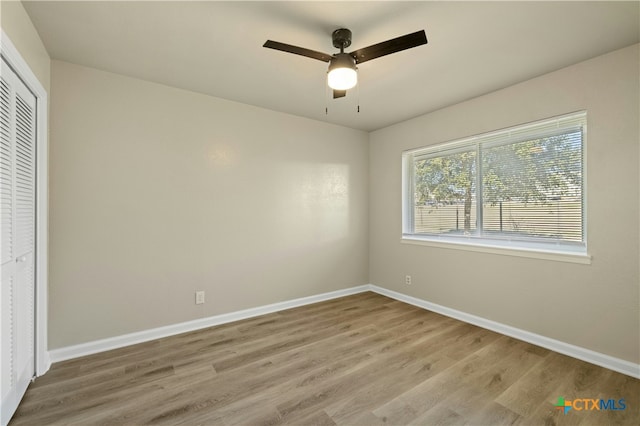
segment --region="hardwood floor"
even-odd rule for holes
[[[313,425],[434,425],[447,424],[496,425],[500,424],[571,425],[640,424],[640,381],[533,345],[375,294],[364,293],[236,322],[55,364],[48,373],[32,383],[10,425],[67,424],[173,424],[250,425],[280,424]],[[625,399],[626,410],[571,410],[566,414],[554,407],[559,397],[567,399]]]

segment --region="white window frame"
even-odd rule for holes
[[[586,111],[579,111],[564,115],[515,126],[454,141],[404,151],[402,155],[402,234],[401,243],[496,254],[586,264],[591,264],[591,257],[587,252],[586,183],[586,145],[587,136]],[[583,240],[582,244],[571,245],[552,242],[493,239],[484,237],[472,236],[467,237],[436,234],[414,234],[414,180],[413,163],[415,155],[430,155],[445,154],[455,150],[465,150],[472,146],[478,148],[483,144],[498,140],[504,143],[515,142],[522,139],[523,134],[527,137],[543,136],[559,129],[569,130],[578,126],[582,128],[582,220]],[[482,203],[477,201],[476,206],[478,218],[482,218]],[[477,180],[483,179],[478,173]]]

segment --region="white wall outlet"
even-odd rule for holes
[[[412,285],[412,279],[411,275],[406,275],[405,278],[405,284],[408,285]]]
[[[196,291],[195,294],[195,303],[198,304],[204,304],[205,302],[205,292],[203,291]]]

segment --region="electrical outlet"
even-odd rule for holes
[[[412,285],[412,279],[411,275],[406,275],[405,278],[405,284],[408,285]]]
[[[198,304],[204,304],[205,302],[205,292],[203,291],[196,291],[195,294],[195,303]]]

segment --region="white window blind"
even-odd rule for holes
[[[439,145],[408,151],[403,154],[403,237],[429,240],[487,244],[512,247],[574,252],[586,252],[584,210],[584,145],[586,133],[586,112],[580,112],[497,131]]]

